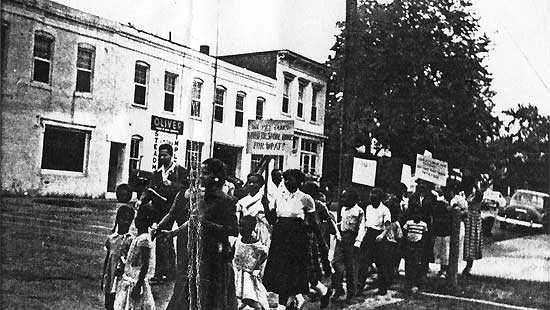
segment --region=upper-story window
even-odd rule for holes
[[[317,105],[319,94],[319,89],[315,88],[314,87],[312,94],[312,99],[311,114],[310,116],[311,122],[317,122]]]
[[[297,112],[297,117],[299,118],[303,118],[304,98],[305,87],[305,83],[301,82],[299,83],[298,92]]]
[[[176,84],[177,79],[177,75],[169,72],[165,72],[164,87],[165,94],[164,97],[164,111],[170,112],[174,112],[174,103]]]
[[[287,77],[284,78],[283,92],[282,111],[284,113],[289,113],[290,90],[290,88],[291,78]]]
[[[45,32],[37,31],[34,38],[34,57],[33,80],[36,81],[49,84],[50,85],[53,54],[54,38],[53,36]]]
[[[214,110],[214,121],[221,122],[223,122],[223,108],[225,95],[226,91],[224,87],[220,86],[219,85],[216,89],[215,93]]]
[[[199,79],[194,79],[193,82],[191,98],[191,117],[193,117],[200,118],[201,102],[201,91],[203,83],[203,81]]]
[[[235,119],[235,127],[243,127],[244,109],[244,102],[246,95],[244,92],[238,92],[236,98]]]
[[[92,84],[94,67],[95,49],[93,46],[86,44],[79,44],[77,54],[77,65],[76,88],[76,92],[92,92]]]
[[[143,62],[138,61],[135,65],[135,74],[134,81],[135,85],[134,94],[134,104],[142,106],[146,106],[147,94],[148,83],[149,77],[149,65]]]
[[[264,107],[265,99],[261,97],[258,97],[256,103],[256,120],[261,120],[263,119]]]

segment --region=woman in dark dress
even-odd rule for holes
[[[235,211],[235,200],[221,191],[225,180],[224,164],[218,159],[206,159],[201,168],[200,179],[201,189],[197,186],[190,189],[189,194],[189,220],[179,228],[168,233],[173,234],[183,227],[187,228],[187,259],[183,259],[187,264],[187,277],[183,278],[178,286],[179,292],[175,292],[168,308],[182,310],[237,309],[237,303],[232,262],[233,254],[228,237],[238,235],[238,226]]]
[[[315,211],[315,203],[312,197],[298,190],[305,177],[303,173],[296,169],[291,169],[284,172],[283,177],[288,194],[279,196],[275,200],[274,207],[271,211],[266,197],[262,199],[267,219],[273,226],[273,233],[264,275],[263,282],[267,290],[279,294],[279,304],[288,305],[287,309],[300,308],[304,302],[303,294],[307,294],[309,290],[309,275],[306,271],[311,265],[310,250],[310,244],[308,234],[308,228],[312,229],[321,242],[320,246],[328,253],[327,246],[323,241],[320,228]],[[287,303],[292,296],[291,304]]]

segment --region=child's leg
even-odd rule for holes
[[[345,258],[343,246],[342,242],[338,241],[335,248],[334,256],[332,264],[335,272],[332,276],[331,287],[336,290],[336,295],[339,296],[342,294],[338,294],[343,291],[342,283],[343,281],[344,271],[346,270],[344,257]]]
[[[345,249],[344,256],[344,263],[346,276],[347,290],[348,299],[349,299],[355,296],[357,292],[358,278],[357,270],[358,266],[358,255],[355,248],[351,242]]]
[[[108,310],[114,310],[114,303],[116,294],[114,293],[106,293],[105,296],[105,309]]]

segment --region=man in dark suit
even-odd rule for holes
[[[176,163],[172,161],[173,149],[170,144],[161,144],[159,147],[159,163],[160,167],[154,173],[150,183],[136,204],[139,207],[148,207],[152,208],[155,223],[159,223],[168,212],[176,196],[180,191],[184,191],[189,186],[188,171]],[[156,258],[155,277],[151,280],[168,280],[172,278],[175,273],[175,252],[172,240],[168,238],[156,238]],[[164,228],[171,229],[173,225],[173,220],[166,224]],[[152,204],[148,205],[149,201]]]

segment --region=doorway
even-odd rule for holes
[[[213,158],[217,158],[226,164],[226,172],[228,176],[239,176],[241,159],[242,151],[242,147],[231,146],[226,144],[218,143],[214,143]]]
[[[117,184],[121,182],[123,172],[124,154],[125,144],[113,142],[111,142],[110,150],[109,163],[108,175],[107,192],[115,192]]]

